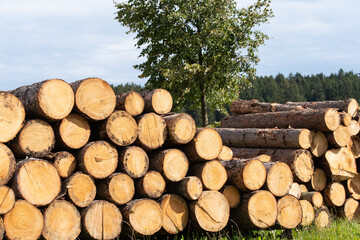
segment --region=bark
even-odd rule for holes
[[[233,114],[248,114],[255,113],[274,112],[278,112],[296,110],[302,110],[306,109],[306,108],[299,106],[290,106],[290,105],[274,103],[260,102],[257,100],[245,100],[240,99],[233,101],[230,106],[230,109]]]

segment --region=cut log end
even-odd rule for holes
[[[15,170],[16,160],[14,155],[10,149],[5,145],[1,143],[0,144],[0,185],[3,184],[7,184],[10,179],[11,179],[13,175]]]
[[[360,130],[360,126],[358,121],[354,120],[352,120],[350,124],[346,127],[350,135],[350,136],[354,136],[358,134]]]
[[[328,142],[326,136],[320,131],[316,132],[313,132],[312,137],[312,141],[311,145],[310,150],[313,154],[315,157],[319,157],[323,155],[327,151],[328,147]]]
[[[160,152],[156,157],[151,159],[150,163],[150,167],[155,170],[161,172],[168,181],[177,182],[183,179],[186,175],[188,171],[189,166],[189,162],[185,154],[181,151],[177,149],[167,149],[167,150]]]
[[[355,221],[359,220],[360,216],[360,212],[359,203],[358,201],[352,198],[348,198],[350,199],[347,199],[339,212],[340,212],[340,216],[345,218],[350,221],[357,220]]]
[[[119,95],[116,96],[116,109],[119,110],[124,110],[133,116],[136,116],[142,113],[144,109],[144,100],[139,93],[132,91],[130,91],[130,92]]]
[[[300,199],[302,191],[301,192],[301,188],[299,184],[295,182],[292,183],[294,184],[292,184],[288,193],[293,196],[297,198],[298,199]]]
[[[163,117],[166,122],[167,127],[168,131],[168,137],[167,141],[171,144],[184,144],[188,143],[193,139],[196,132],[196,125],[194,120],[189,114],[183,113],[178,113],[174,114],[171,114],[163,116]]]
[[[73,174],[68,180],[66,184],[67,192],[68,190],[68,195],[71,200],[76,206],[81,207],[87,207],[95,199],[96,193],[96,187],[94,182],[92,178],[89,176],[80,172],[76,172],[78,173]]]
[[[72,149],[78,149],[84,146],[88,141],[90,137],[91,129],[90,131],[90,126],[86,119],[77,114],[70,114],[60,122],[58,129],[58,136],[60,144],[62,144],[65,148]]]
[[[348,107],[347,107],[346,111],[353,117],[355,116],[358,110],[358,105],[359,107],[357,100],[355,99],[349,99]]]
[[[307,226],[312,225],[310,224],[314,221],[315,215],[314,208],[310,202],[306,200],[300,200],[299,202],[301,206],[302,210],[302,219],[300,225],[303,226]]]
[[[278,205],[277,203],[278,210],[277,221],[279,224],[281,226],[288,229],[294,228],[300,224],[302,220],[302,214],[303,216],[302,208],[300,204],[298,199],[291,195],[287,195],[278,200]]]
[[[13,190],[7,186],[5,185],[0,185],[0,214],[5,214],[9,212],[13,207],[15,203],[15,194]]]
[[[205,128],[200,130],[199,130],[198,134],[195,137],[193,141],[195,141],[195,148],[197,153],[201,159],[208,160],[212,160],[216,158],[220,153],[222,149],[222,140],[220,136],[215,129]]]
[[[214,160],[209,162],[204,163],[204,165],[201,172],[201,175],[199,175],[200,179],[201,179],[205,189],[214,190],[219,190],[223,187],[227,180],[227,174],[226,170],[222,164],[218,161]]]
[[[235,186],[229,185],[228,186],[224,186],[221,192],[225,197],[227,199],[230,208],[235,208],[239,206],[241,200],[241,196],[239,191]]]
[[[288,193],[293,182],[293,176],[292,172],[290,168],[286,163],[280,162],[276,162],[269,165],[265,163],[264,162],[265,167],[269,170],[267,172],[266,185],[269,191],[277,197],[281,197],[287,194]]]
[[[331,215],[329,209],[325,206],[321,206],[320,208],[316,209],[315,214],[315,220],[314,220],[316,228],[321,229],[322,229],[330,225],[331,221]]]
[[[327,206],[332,207],[338,207],[342,206],[345,202],[346,198],[346,194],[344,186],[341,183],[335,182],[334,183],[330,183],[324,190],[324,201]]]
[[[138,135],[138,127],[136,122],[134,118],[128,113],[124,111],[116,111],[110,115],[106,121],[106,130],[105,130],[109,139],[115,144],[119,146],[126,146],[130,145],[135,142],[136,139]]]
[[[328,139],[330,144],[336,147],[342,147],[347,146],[350,142],[351,141],[350,134],[347,127],[340,125],[336,130],[330,133],[329,132]]]
[[[75,170],[77,163],[76,165],[76,160],[74,156],[70,153],[65,151],[61,151],[63,152],[59,152],[55,153],[54,161],[54,165],[56,168],[61,178],[66,178],[72,175]]]
[[[163,145],[166,139],[167,133],[166,123],[164,119],[160,116],[154,113],[147,113],[149,114],[142,115],[138,121],[138,137],[137,142],[139,145],[147,150],[151,150],[159,148]]]
[[[203,190],[203,186],[201,181],[198,177],[192,176],[187,176],[181,181],[177,183],[170,183],[169,185],[171,192],[174,192],[187,199],[188,200],[197,200],[200,196]]]
[[[346,185],[347,189],[353,199],[360,200],[360,175],[358,174],[354,176],[354,178],[347,180],[347,184]]]
[[[310,130],[306,129],[302,129],[298,137],[299,138],[298,140],[299,144],[302,149],[307,149],[311,147],[312,140],[312,136]]]
[[[136,193],[140,195],[139,196],[143,197],[154,198],[158,198],[164,193],[165,189],[166,183],[164,179],[160,173],[156,171],[148,171],[143,178],[139,179],[137,183],[136,184]]]
[[[323,169],[319,168],[316,168],[314,171],[313,175],[310,182],[310,187],[314,190],[319,192],[323,190],[326,186],[327,182],[327,178],[325,173]]]
[[[172,108],[173,102],[172,96],[171,95],[167,90],[163,89],[155,89],[152,95],[151,102],[153,111],[158,114],[165,114],[170,112]]]
[[[133,179],[126,174],[122,173],[116,173],[112,175],[111,174],[111,179],[108,184],[108,187],[109,195],[113,202],[120,205],[126,204],[128,202],[132,199],[135,193],[135,188]]]
[[[268,191],[261,190],[254,193],[250,198],[248,202],[247,209],[248,214],[252,223],[255,227],[262,228],[268,228],[274,225],[276,221],[277,215],[277,203],[275,197]]]
[[[325,122],[326,127],[331,131],[335,131],[339,126],[341,121],[339,113],[334,109],[328,109],[325,114],[324,120]]]
[[[233,150],[232,152],[231,148],[227,147],[228,146],[223,145],[220,153],[217,158],[219,160],[225,161],[229,161],[232,160],[233,156]]]
[[[254,159],[249,162],[244,168],[243,173],[244,184],[248,190],[253,191],[260,189],[264,184],[266,180],[266,170],[262,162],[259,161]]]
[[[141,148],[136,146],[133,146],[125,148],[125,150],[121,152],[119,159],[120,168],[127,173],[130,177],[135,178],[139,178],[144,176],[148,170],[149,168],[149,160],[148,156],[145,151]]]
[[[302,182],[306,182],[310,181],[313,174],[314,168],[314,164],[311,155],[309,151],[304,150],[298,152],[291,168],[292,168],[294,172],[296,177]]]
[[[312,191],[313,192],[303,192],[301,195],[301,200],[306,200],[310,202],[316,207],[321,207],[323,204],[323,197],[321,193],[320,192],[316,192]]]
[[[326,173],[327,171],[333,181],[341,181],[349,179],[354,177],[357,172],[356,162],[354,157],[350,149],[346,147],[342,147],[342,148],[333,149],[329,150],[325,153],[323,161],[325,161]]]

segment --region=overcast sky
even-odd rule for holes
[[[133,69],[133,65],[143,61],[137,58],[139,51],[134,46],[133,35],[125,35],[126,29],[114,19],[116,10],[112,0],[10,0],[0,0],[0,90],[7,90],[51,78],[60,78],[70,82],[88,77],[99,77],[113,84],[132,82],[139,84],[144,84],[145,80],[138,79],[139,71]],[[322,72],[326,74],[336,72],[341,68],[347,71],[351,70],[356,73],[360,73],[360,30],[358,16],[360,5],[360,0],[272,0],[272,6],[275,17],[266,25],[260,28],[272,37],[259,51],[261,61],[257,67],[259,75],[270,75],[295,73],[310,74]],[[254,0],[239,0],[243,6]]]

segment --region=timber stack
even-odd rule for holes
[[[355,100],[310,103],[271,104],[239,100],[234,102],[231,110],[237,115],[229,117],[222,122],[222,128],[196,128],[194,119],[188,114],[171,112],[173,100],[169,92],[163,89],[140,92],[131,92],[115,95],[110,85],[104,80],[97,78],[87,78],[70,84],[60,79],[47,80],[6,92],[0,92],[0,174],[0,240],[4,235],[9,239],[104,239],[125,238],[156,234],[161,235],[177,234],[185,230],[216,232],[235,222],[240,229],[294,228],[299,225],[305,226],[314,222],[319,228],[328,225],[331,220],[329,208],[336,209],[340,216],[357,219],[360,196],[360,178],[357,174],[355,158],[360,157],[360,142],[357,112],[357,104]]]

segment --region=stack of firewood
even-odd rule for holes
[[[267,228],[272,227],[293,228],[299,225],[306,226],[314,222],[319,228],[327,226],[331,221],[330,207],[335,213],[350,220],[360,217],[359,203],[360,197],[360,177],[357,172],[357,165],[356,158],[360,157],[359,117],[357,116],[358,104],[355,99],[340,101],[306,102],[288,102],[284,104],[265,103],[254,100],[236,100],[231,105],[231,110],[235,115],[225,118],[222,122],[221,128],[216,129],[221,136],[224,145],[228,146],[233,154],[233,159],[223,163],[228,173],[228,181],[242,191],[241,196],[241,203],[237,208],[232,209],[230,218],[241,228]]]

